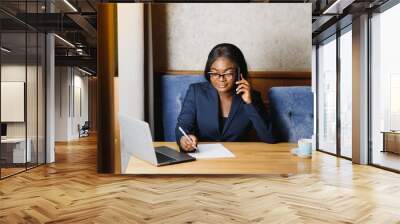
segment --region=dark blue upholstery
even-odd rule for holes
[[[188,88],[190,84],[200,82],[206,81],[203,75],[163,75],[161,82],[162,93],[163,115],[164,141],[175,141],[175,129],[177,121],[177,118],[181,110],[182,104]]]
[[[270,110],[272,119],[277,132],[279,133],[279,141],[290,142],[295,142],[302,138],[311,138],[313,133],[313,94],[310,87],[304,86],[296,86],[294,87],[272,87],[268,93],[270,105]]]

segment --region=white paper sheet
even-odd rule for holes
[[[221,144],[217,143],[218,144],[200,144],[198,145],[198,149],[197,151],[193,153],[189,153],[189,155],[196,158],[197,159],[203,159],[222,158],[230,158],[235,157],[235,155]]]

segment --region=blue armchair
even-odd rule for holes
[[[274,123],[280,141],[289,142],[296,142],[302,138],[311,138],[313,133],[313,94],[310,87],[304,86],[296,86],[292,87],[272,87],[268,92],[271,117]]]
[[[190,84],[200,82],[206,81],[203,75],[163,75],[161,82],[162,94],[163,112],[162,117],[163,121],[164,137],[164,141],[175,141],[175,127],[177,122],[177,118],[181,110],[182,104],[188,88]]]

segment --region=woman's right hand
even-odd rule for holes
[[[183,136],[180,139],[180,145],[182,149],[186,152],[189,152],[194,151],[197,146],[198,141],[196,136],[192,135],[188,135],[192,140],[191,142],[187,137]]]

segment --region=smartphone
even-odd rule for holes
[[[236,73],[237,71],[236,77],[236,81],[234,82],[239,81],[241,80],[241,76],[240,67],[238,67]],[[235,91],[236,89],[238,86],[239,85],[235,84]],[[243,93],[239,93],[239,95],[241,94]]]
[[[241,76],[240,67],[238,67],[237,70],[237,74],[236,81],[240,81],[241,80]]]

